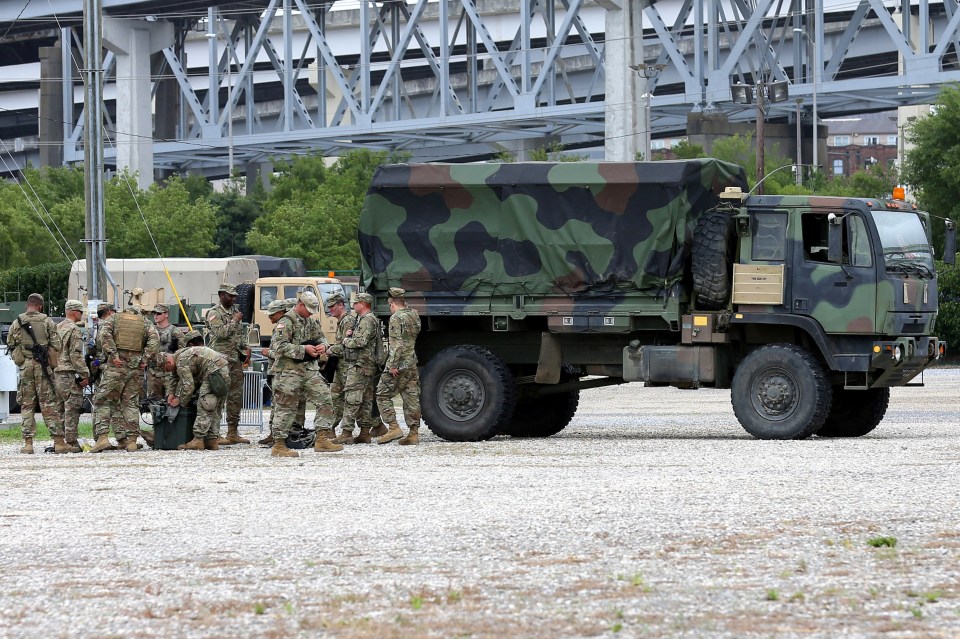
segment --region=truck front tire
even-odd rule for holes
[[[805,439],[818,431],[826,419],[831,405],[832,389],[821,364],[807,351],[792,344],[774,344],[760,347],[751,352],[736,369],[731,386],[731,399],[734,411],[740,423],[747,432],[760,439]]]
[[[865,390],[846,390],[842,388],[834,388],[832,406],[829,414],[817,435],[821,437],[861,437],[872,431],[882,421],[889,404],[890,388],[876,388]]]
[[[447,441],[479,441],[492,438],[512,419],[516,398],[515,385],[512,375],[502,359],[487,349],[470,345],[447,347],[430,360],[424,368],[422,377],[421,406],[424,421],[433,433]]]

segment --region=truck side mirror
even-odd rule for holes
[[[943,259],[946,264],[955,264],[956,258],[956,225],[952,220],[948,219],[946,221],[946,228]]]
[[[828,216],[828,254],[827,258],[829,262],[838,264],[842,262],[842,226],[843,218],[831,212]]]
[[[247,345],[253,347],[259,348],[261,345],[261,338],[259,328],[257,325],[253,324],[248,328],[247,333]]]

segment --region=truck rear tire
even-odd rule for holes
[[[733,217],[726,211],[709,211],[700,217],[694,232],[691,265],[693,280],[693,288],[699,308],[707,310],[725,308],[729,300],[731,291],[732,273]]]
[[[510,371],[502,359],[487,349],[471,345],[447,347],[430,360],[424,368],[422,378],[421,404],[423,419],[432,432],[441,438],[450,441],[479,441],[492,438],[512,419],[516,398],[515,385]]]
[[[773,344],[760,347],[751,352],[736,369],[731,386],[731,399],[734,411],[744,429],[758,439],[805,439],[818,431],[826,419],[831,405],[832,389],[821,364],[808,352],[797,346],[789,344]]]
[[[572,420],[577,410],[579,402],[579,391],[575,390],[561,393],[518,399],[511,421],[505,426],[500,429],[501,433],[512,437],[529,438],[540,438],[552,436],[562,431]]]
[[[890,388],[876,388],[865,390],[848,390],[834,387],[833,392],[833,400],[831,409],[821,429],[816,432],[819,437],[861,437],[872,431],[882,421],[889,404]]]
[[[255,286],[252,284],[244,283],[236,286],[237,293],[235,303],[236,309],[242,314],[243,322],[250,324],[253,318],[254,292]]]

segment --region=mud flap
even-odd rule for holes
[[[548,332],[543,332],[541,335],[541,342],[539,358],[535,378],[535,382],[539,384],[556,384],[560,382],[562,356],[560,344],[556,336]]]

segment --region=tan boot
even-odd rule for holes
[[[126,449],[127,452],[137,452],[139,447],[138,445],[137,436],[128,436],[126,439],[127,444]]]
[[[404,438],[399,441],[399,445],[418,445],[419,440],[418,431],[419,426],[415,425],[410,427],[409,432]]]
[[[370,432],[371,431],[370,427],[361,427],[359,435],[353,439],[353,444],[367,444],[372,443],[372,440]]]
[[[344,426],[340,435],[333,439],[333,443],[340,444],[353,444],[353,428],[351,427]]]
[[[248,439],[244,438],[239,435],[237,426],[228,427],[227,439],[230,444],[249,444],[250,442]]]
[[[33,439],[32,437],[24,437],[24,446],[18,451],[22,454],[34,454]]]
[[[340,444],[333,443],[332,440],[318,434],[315,440],[314,449],[315,452],[335,452],[343,450],[343,446]]]
[[[76,433],[72,435],[69,434],[65,435],[65,443],[70,449],[66,452],[73,453],[78,453],[82,452],[82,448],[79,444]]]
[[[397,423],[391,423],[385,433],[377,439],[377,444],[386,444],[402,438],[404,436],[402,431]]]
[[[194,438],[189,442],[185,444],[182,444],[177,447],[178,450],[199,450],[201,451],[205,449],[205,443],[203,439],[194,436]]]
[[[321,437],[330,441],[335,440],[335,434],[332,428],[324,428],[326,429],[321,429],[317,431],[316,437],[321,439]]]
[[[204,449],[209,451],[213,450],[214,451],[219,449],[219,443],[218,438],[214,437],[203,439]]]
[[[375,439],[383,436],[388,433],[388,428],[382,423],[380,423],[372,429],[370,433],[371,437]]]
[[[126,436],[122,437],[118,437],[116,441],[117,442],[115,448],[112,449],[116,450],[125,451],[127,448],[127,437]]]
[[[107,434],[102,434],[97,437],[97,439],[95,443],[90,452],[99,453],[113,448],[113,445],[111,444]]]
[[[291,457],[295,458],[300,456],[297,451],[291,450],[286,446],[285,441],[281,440],[275,442],[271,450],[271,456]]]
[[[54,453],[59,454],[65,454],[73,451],[71,446],[66,443],[63,436],[53,436],[54,448]]]
[[[272,433],[266,436],[258,441],[258,444],[262,446],[272,446],[274,442]]]
[[[225,437],[219,437],[217,441],[217,442],[219,446],[228,446],[232,444],[230,440]]]

